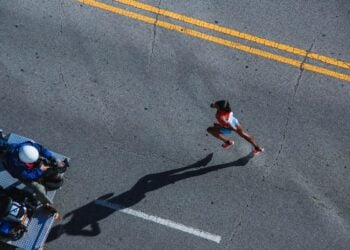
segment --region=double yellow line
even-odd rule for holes
[[[182,33],[218,44],[243,51],[252,54],[256,55],[303,69],[322,74],[350,82],[350,75],[344,74],[321,67],[310,64],[305,62],[304,58],[308,58],[338,67],[350,70],[350,63],[339,60],[314,53],[310,53],[307,51],[284,44],[279,43],[227,28],[200,20],[162,9],[149,5],[138,2],[134,0],[114,0],[117,2],[136,8],[168,17],[193,25],[243,39],[252,42],[304,57],[301,61],[278,55],[235,42],[210,35],[191,29],[170,23],[162,21],[117,7],[93,0],[78,0],[79,2],[98,8],[144,22],[156,25],[164,28]]]

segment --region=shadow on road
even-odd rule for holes
[[[245,166],[254,155],[250,154],[233,162],[206,167],[205,166],[212,160],[213,152],[203,159],[191,165],[184,167],[163,172],[147,175],[141,178],[130,190],[113,197],[113,192],[100,197],[96,200],[101,200],[116,204],[117,206],[126,207],[130,207],[138,203],[145,197],[146,193],[158,189],[167,185],[176,183],[178,181],[197,176],[203,175],[211,172],[230,167],[236,167]],[[65,215],[64,218],[71,217],[70,221],[64,224],[58,225],[52,229],[47,241],[49,242],[58,238],[63,234],[89,236],[97,236],[101,231],[98,222],[107,217],[116,211],[115,209],[109,208],[96,204],[94,200],[84,206],[70,212]]]

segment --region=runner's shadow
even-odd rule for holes
[[[96,200],[107,202],[121,208],[131,207],[141,201],[146,195],[146,193],[150,192],[165,186],[189,178],[206,174],[215,171],[230,167],[236,167],[245,166],[253,156],[253,154],[248,155],[235,161],[223,164],[206,167],[205,166],[212,160],[213,152],[203,159],[191,165],[184,167],[163,172],[147,175],[141,178],[130,190],[113,197],[113,193],[110,193],[98,198],[82,207],[70,212],[64,216],[64,219],[70,217],[72,218],[65,224],[55,226],[51,231],[47,241],[49,242],[58,238],[63,234],[89,236],[97,236],[101,231],[98,222],[116,211],[116,209],[106,207],[96,204]]]

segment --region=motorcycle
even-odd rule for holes
[[[33,214],[39,204],[36,199],[34,194],[12,187],[5,189],[0,186],[0,236],[3,238],[15,241],[20,239],[24,234],[27,230],[29,224],[31,220]]]

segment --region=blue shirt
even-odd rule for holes
[[[53,158],[52,152],[48,150],[41,145],[34,142],[28,141],[23,143],[15,144],[8,144],[7,147],[6,162],[7,160],[6,168],[9,173],[14,177],[22,181],[35,181],[39,179],[43,175],[44,171],[42,171],[39,167],[29,168],[19,159],[19,149],[25,145],[29,145],[35,147],[38,151],[40,156],[48,159]]]

